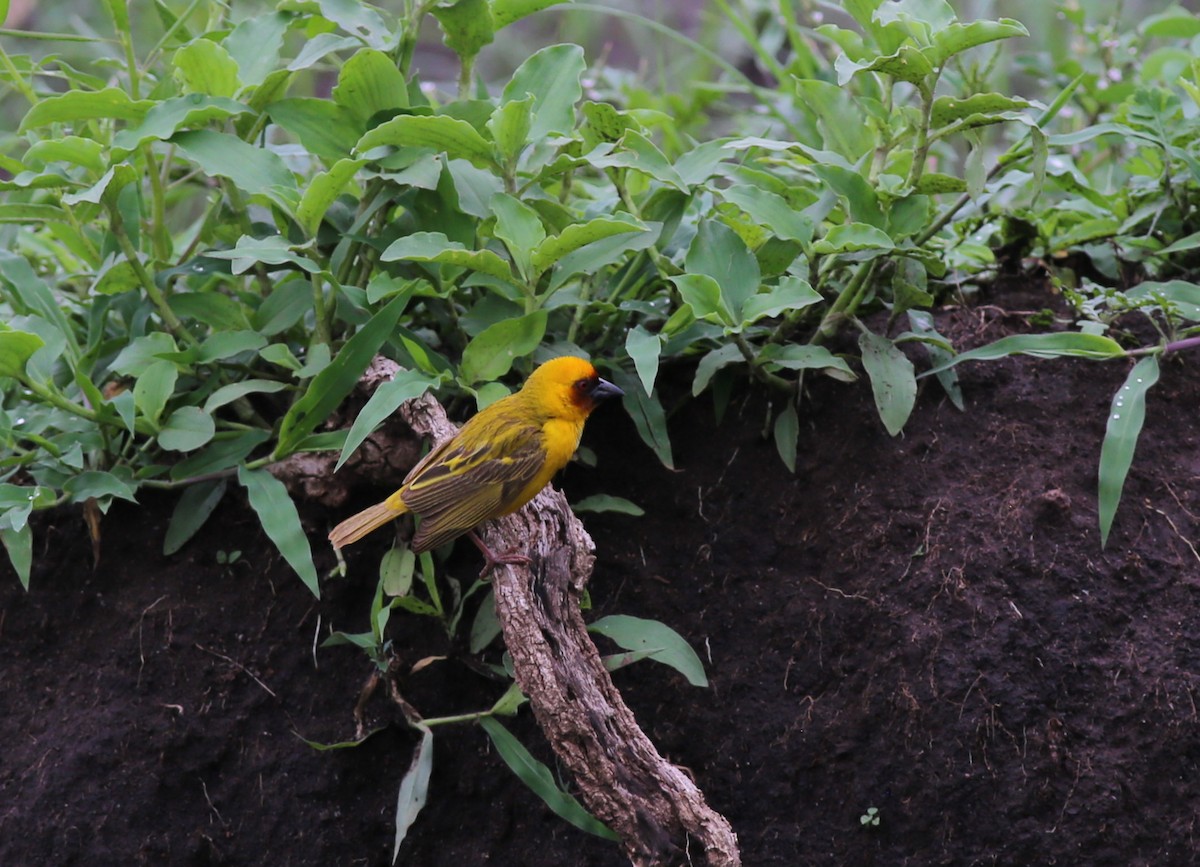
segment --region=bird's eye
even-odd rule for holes
[[[593,381],[587,378],[583,378],[576,381],[572,387],[577,391],[586,392],[590,391],[593,386]]]

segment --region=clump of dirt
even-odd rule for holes
[[[889,438],[875,415],[868,388],[814,380],[804,402],[797,473],[787,473],[762,431],[770,415],[765,397],[755,393],[733,404],[719,425],[706,402],[686,403],[671,423],[677,471],[662,469],[620,412],[598,414],[585,435],[600,469],[571,466],[562,482],[574,500],[598,491],[630,498],[646,516],[587,515],[600,554],[591,590],[597,611],[660,619],[686,636],[707,663],[712,687],[697,690],[668,668],[643,661],[614,675],[645,730],[667,756],[687,769],[739,833],[746,865],[1189,864],[1197,852],[1200,642],[1200,457],[1195,424],[1200,397],[1195,358],[1165,362],[1108,548],[1100,549],[1096,516],[1096,468],[1109,402],[1127,372],[1126,364],[1016,359],[961,367],[968,408],[960,414],[929,381],[902,437]],[[317,753],[297,736],[330,743],[353,737],[353,708],[372,666],[357,650],[314,647],[330,628],[363,632],[383,538],[350,553],[351,579],[327,581],[319,602],[290,574],[234,491],[195,540],[172,559],[159,553],[170,500],[149,497],[140,509],[116,504],[104,523],[103,562],[94,572],[83,523],[67,513],[39,526],[33,589],[26,595],[6,566],[0,574],[0,739],[0,864],[134,864],[389,864],[396,791],[416,740],[383,695],[367,704],[370,721],[385,728],[358,747]],[[566,826],[512,776],[476,727],[438,729],[431,798],[400,852],[402,864],[620,865],[618,848]],[[447,656],[404,677],[405,697],[428,716],[483,709],[498,697],[501,685],[460,661],[464,645],[427,620],[397,614],[389,631],[406,671],[424,657]],[[989,307],[942,312],[938,327],[965,347],[1028,328],[1016,310],[1032,300],[1014,294]],[[506,723],[545,762],[554,758],[526,713]],[[310,507],[302,512],[314,541],[339,517]],[[467,552],[451,571],[468,581],[477,565]],[[236,552],[234,564],[218,564],[217,551]]]

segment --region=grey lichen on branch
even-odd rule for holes
[[[514,549],[530,555],[530,566],[503,565],[492,572],[496,607],[517,680],[553,750],[575,778],[586,807],[619,834],[625,851],[635,865],[663,865],[681,862],[694,841],[712,867],[735,867],[741,863],[736,836],[727,820],[708,806],[702,792],[682,770],[665,760],[644,733],[612,681],[583,622],[579,601],[595,561],[595,545],[560,492],[549,486],[517,513],[488,523],[480,529],[491,549],[499,551]],[[457,431],[435,399],[428,395],[403,403],[397,412],[417,436],[439,442]],[[395,364],[378,358],[364,376],[364,386],[370,390],[395,373]]]

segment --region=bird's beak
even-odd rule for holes
[[[624,396],[623,390],[609,381],[600,378],[591,392],[592,399],[598,402],[613,397]]]

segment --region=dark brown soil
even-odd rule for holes
[[[875,416],[867,386],[814,381],[803,412],[798,472],[789,475],[760,431],[769,415],[761,394],[735,402],[719,426],[705,401],[687,405],[671,422],[678,472],[666,471],[638,442],[631,422],[615,410],[595,418],[585,438],[599,456],[599,470],[571,467],[563,482],[573,498],[600,491],[632,498],[646,517],[587,516],[600,553],[591,591],[597,614],[624,613],[661,620],[688,637],[704,659],[713,685],[697,690],[668,668],[644,661],[615,675],[643,726],[665,754],[690,772],[739,833],[746,865],[1180,865],[1198,863],[1200,800],[1200,448],[1200,388],[1194,357],[1165,363],[1108,549],[1100,550],[1096,525],[1096,466],[1109,403],[1127,365],[1017,359],[963,368],[968,411],[961,414],[929,383],[903,437],[889,438]],[[382,538],[351,553],[352,579],[328,581],[319,604],[280,560],[235,490],[208,525],[174,558],[159,553],[171,501],[148,496],[140,509],[117,504],[106,518],[99,569],[76,514],[40,524],[31,593],[0,566],[0,865],[384,865],[390,863],[396,793],[416,740],[384,696],[371,699],[369,717],[387,728],[358,748],[317,753],[296,736],[331,742],[353,736],[353,707],[372,666],[356,649],[313,647],[330,628],[364,631]],[[505,768],[478,727],[438,728],[431,798],[402,849],[400,862],[415,865],[620,865],[619,849],[563,824]],[[403,678],[406,697],[427,716],[486,709],[503,687],[450,658]],[[939,326],[965,347],[1028,328],[1020,316],[979,308],[942,313]],[[422,657],[461,653],[434,624],[398,612],[389,631],[407,670]],[[552,756],[526,711],[507,725],[545,761]],[[308,507],[303,513],[314,543],[337,516]],[[1001,300],[1010,309],[1047,303],[1016,295]],[[232,567],[217,564],[217,551],[242,551]],[[467,580],[478,565],[471,554],[455,573]],[[875,807],[878,827],[860,822]]]

